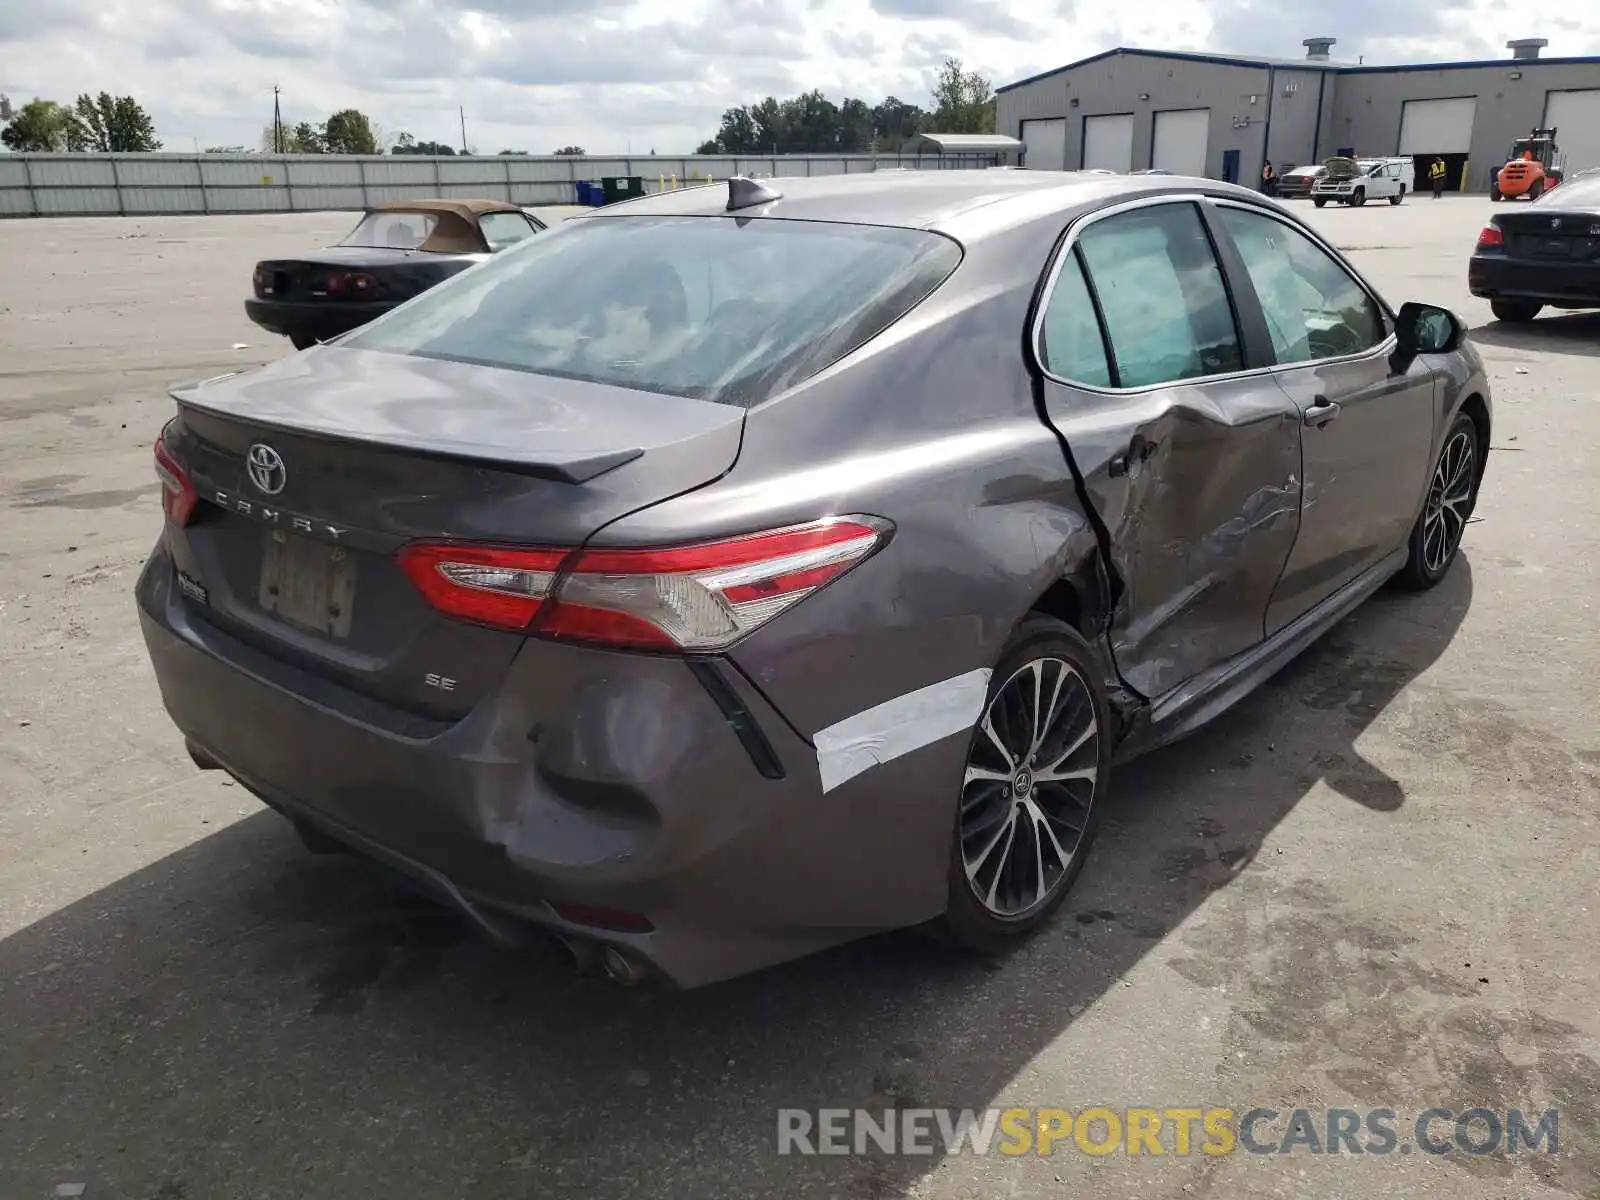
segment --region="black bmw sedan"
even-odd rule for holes
[[[1469,265],[1469,286],[1472,294],[1490,300],[1494,316],[1505,322],[1531,322],[1544,307],[1575,309],[1600,307],[1600,169],[1583,173],[1545,193],[1527,207],[1495,215],[1481,233]]]

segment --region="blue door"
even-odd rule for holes
[[[1240,153],[1239,149],[1230,149],[1224,151],[1222,162],[1222,176],[1224,182],[1237,183],[1239,179]]]

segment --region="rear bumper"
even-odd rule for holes
[[[320,340],[327,340],[356,328],[388,312],[396,306],[397,301],[358,303],[272,300],[259,298],[246,298],[245,304],[246,313],[254,323],[270,332],[284,336],[305,334]]]
[[[1521,259],[1498,255],[1475,254],[1469,261],[1468,279],[1470,292],[1479,298],[1536,300],[1555,307],[1600,307],[1600,263],[1587,263]]]
[[[141,626],[167,711],[191,745],[269,803],[419,881],[506,941],[527,923],[629,949],[682,987],[712,982],[868,934],[930,919],[945,907],[945,866],[964,745],[930,761],[934,749],[888,763],[831,792],[822,792],[815,754],[737,671],[720,662],[721,698],[682,659],[603,652],[530,641],[491,698],[458,723],[386,720],[377,701],[357,697],[243,644],[203,618],[203,608],[181,594],[163,544],[147,563],[136,588]],[[551,903],[598,906],[648,917],[651,933],[615,933],[565,920]],[[773,779],[739,733],[742,720],[757,725],[783,775]],[[929,803],[928,772],[953,767],[952,804]]]

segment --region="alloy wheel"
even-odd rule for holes
[[[1473,437],[1466,429],[1459,429],[1452,435],[1441,452],[1429,489],[1424,515],[1423,534],[1423,563],[1429,574],[1436,575],[1443,571],[1459,546],[1468,515],[1473,483],[1476,452]]]
[[[1048,656],[1028,662],[1011,675],[993,697],[978,728],[965,772],[959,826],[962,862],[974,896],[991,915],[1008,919],[1022,918],[1047,903],[1066,876],[1086,829],[1099,786],[1100,732],[1093,696],[1086,681],[1070,663]]]

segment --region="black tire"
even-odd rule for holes
[[[1492,300],[1491,305],[1492,314],[1500,321],[1511,323],[1529,323],[1537,317],[1543,306],[1539,302],[1527,300]]]
[[[1319,209],[1323,208],[1327,202],[1325,197],[1313,197],[1314,206]]]
[[[306,349],[318,344],[318,339],[307,333],[296,332],[289,335],[291,343],[297,351]]]
[[[1544,191],[1544,185],[1542,180],[1536,180],[1529,186],[1527,194],[1530,201],[1537,200]]]
[[[1497,185],[1491,187],[1489,198],[1491,202],[1499,202],[1503,199],[1503,195]]]
[[[963,780],[959,789],[948,872],[948,903],[942,924],[945,936],[959,946],[983,954],[1004,954],[1047,923],[1071,890],[1087,858],[1107,796],[1113,741],[1110,713],[1094,658],[1083,638],[1068,625],[1040,614],[1026,618],[1011,636],[992,675],[983,715],[971,736]],[[1032,694],[1026,682],[1036,668],[1056,704],[1047,704],[1046,736],[1002,783],[1011,754],[987,736],[986,725],[1000,736],[1028,740],[1027,713],[1011,704]],[[1057,862],[1054,876],[1045,868],[1045,897],[1008,912],[999,891],[1026,892],[1026,882],[1008,867],[1026,867],[1028,841],[1017,843],[1021,858],[1008,856],[1018,833],[1041,848],[1032,861],[1041,866],[1047,854]],[[1073,763],[1072,775],[1094,770],[1093,780],[1034,780],[1031,773],[1058,751],[1064,751],[1052,766],[1059,770]],[[1075,844],[1067,849],[1065,863],[1037,834],[1041,818],[1058,846],[1073,822],[1079,825]],[[966,781],[972,770],[983,770],[995,778]],[[967,847],[976,845],[974,870],[969,875]],[[977,894],[987,882],[993,906]]]
[[[1406,194],[1403,183],[1396,194],[1388,198],[1391,206],[1399,206],[1403,201]]]
[[[1430,471],[1427,498],[1410,534],[1407,561],[1397,578],[1401,585],[1412,590],[1424,590],[1434,586],[1443,579],[1457,556],[1465,526],[1475,505],[1483,467],[1483,449],[1479,444],[1475,423],[1464,413],[1458,413],[1446,434],[1439,453]],[[1463,468],[1454,456],[1464,451],[1471,456]],[[1446,541],[1442,545],[1432,539],[1441,530]],[[1452,496],[1461,497],[1454,504],[1439,502]]]
[[[1348,202],[1349,206],[1359,207],[1364,205],[1367,198],[1366,193],[1364,188],[1357,188],[1352,194]]]

